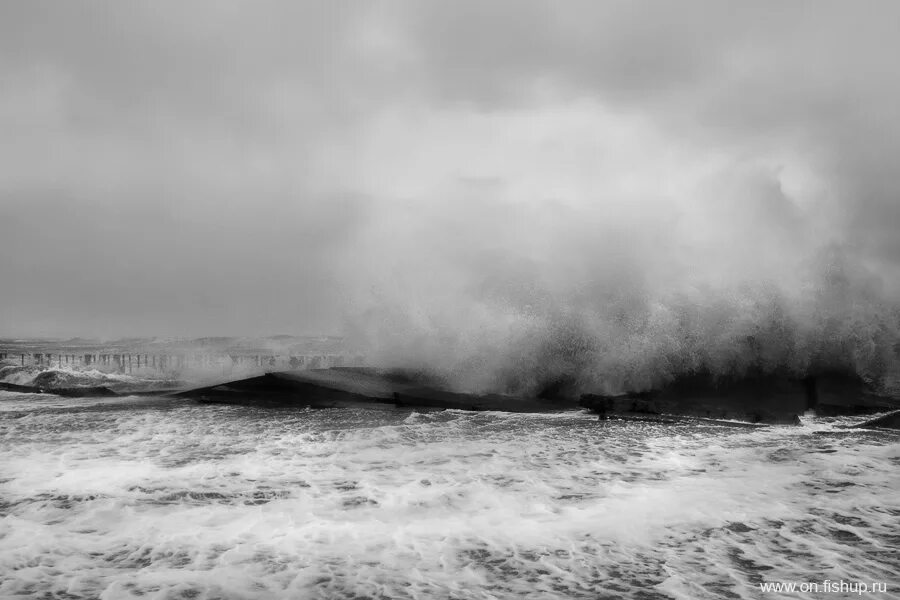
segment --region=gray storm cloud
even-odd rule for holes
[[[575,389],[645,387],[685,370],[809,369],[832,364],[876,378],[888,368],[898,323],[900,191],[893,172],[900,144],[896,30],[900,9],[889,2],[858,7],[836,3],[672,4],[515,2],[379,3],[363,7],[340,3],[29,3],[0,7],[0,282],[0,328],[9,334],[193,335],[344,331],[377,361],[439,370],[461,387],[521,391],[566,378]]]

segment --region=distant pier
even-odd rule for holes
[[[362,355],[334,354],[215,353],[195,352],[161,353],[139,352],[76,352],[61,350],[54,351],[28,352],[4,347],[0,352],[0,358],[4,363],[47,368],[58,368],[73,367],[88,368],[93,367],[99,370],[123,373],[154,371],[164,372],[199,371],[273,371],[318,369],[345,366],[364,366],[365,361]]]

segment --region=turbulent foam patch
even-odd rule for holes
[[[13,597],[66,594],[72,598],[188,597],[229,598],[422,598],[551,598],[756,597],[758,580],[805,580],[812,571],[838,578],[890,579],[898,559],[893,523],[900,511],[896,497],[898,445],[890,433],[836,430],[832,421],[808,419],[803,427],[745,431],[721,427],[599,423],[585,414],[541,415],[475,414],[460,412],[413,413],[358,410],[264,411],[248,407],[201,407],[164,404],[132,410],[52,411],[0,414],[3,477],[0,481],[0,596]]]

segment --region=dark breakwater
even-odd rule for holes
[[[322,408],[344,408],[369,405],[378,405],[413,408],[454,409],[472,411],[547,412],[578,408],[577,401],[556,401],[491,394],[483,395],[454,392],[396,371],[385,371],[367,368],[331,368],[333,369],[270,373],[261,376],[180,392],[179,396],[208,402],[265,405],[281,404]]]
[[[280,372],[179,392],[178,396],[209,403],[304,406],[315,408],[346,408],[372,405],[427,409],[454,409],[472,411],[549,412],[586,408],[602,416],[639,417],[685,416],[698,418],[740,420],[754,423],[795,424],[804,412],[811,410],[827,415],[846,415],[869,414],[900,408],[898,399],[877,393],[861,379],[832,373],[802,379],[768,376],[722,381],[704,375],[681,379],[659,389],[641,393],[612,396],[586,394],[578,398],[563,396],[524,397],[505,395],[459,393],[442,388],[440,382],[402,372],[363,368],[334,368],[296,372]]]
[[[206,385],[180,380],[178,373],[133,375],[87,367],[49,367],[8,365],[0,367],[0,391],[75,397],[102,397],[166,394],[207,403],[248,404],[259,406],[306,406],[314,408],[388,407],[414,409],[452,409],[469,411],[544,412],[585,409],[604,417],[669,420],[672,416],[769,424],[795,424],[801,414],[811,410],[823,416],[876,414],[900,408],[897,396],[880,390],[850,372],[826,371],[802,378],[762,373],[737,377],[722,377],[703,372],[682,376],[648,390],[613,395],[592,393],[578,394],[566,384],[544,386],[537,394],[502,394],[462,392],[447,379],[424,370],[357,367],[334,367],[326,369],[299,369],[244,375],[207,371],[199,376]]]

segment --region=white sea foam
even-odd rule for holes
[[[830,579],[887,581],[896,595],[900,578],[896,522],[900,512],[900,444],[893,433],[838,430],[831,421],[808,419],[805,426],[748,430],[711,426],[664,426],[634,423],[601,423],[581,413],[548,416],[444,412],[412,413],[362,410],[266,411],[244,407],[203,407],[160,399],[64,400],[60,404],[23,393],[1,396],[0,523],[0,593],[1,597],[134,598],[676,598],[758,597],[759,581]]]

